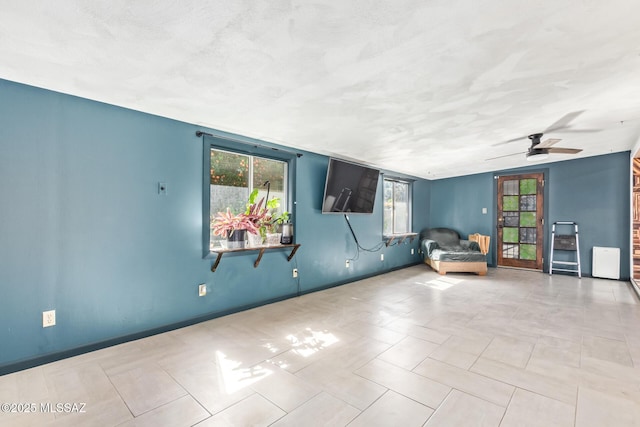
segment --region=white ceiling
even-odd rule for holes
[[[573,129],[602,129],[592,133],[553,133],[546,136],[563,139],[557,146],[585,149],[578,155],[552,154],[548,162],[629,150],[637,144],[640,133],[640,2],[631,0],[509,0],[279,0],[92,0],[4,0],[0,10],[0,77],[306,150],[371,164],[389,170],[431,179],[498,170],[527,164],[524,154],[486,161],[487,158],[527,151],[528,139],[501,145],[494,144],[544,130],[570,113],[584,111],[568,124]]]

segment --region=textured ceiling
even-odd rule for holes
[[[527,165],[524,154],[486,159],[526,151],[529,143],[526,139],[501,145],[497,143],[544,130],[572,113],[584,111],[568,123],[570,129],[596,129],[600,132],[554,132],[545,136],[563,139],[557,146],[585,149],[579,155],[551,154],[548,162],[629,150],[637,144],[640,130],[640,2],[627,0],[506,1],[500,0],[293,1],[105,0],[4,0],[0,15],[0,78],[25,83],[285,145],[371,164],[386,169],[426,178],[441,178]]]

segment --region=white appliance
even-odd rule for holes
[[[620,275],[620,248],[604,247],[595,247],[594,245],[593,250],[592,277],[615,279],[619,279]]]

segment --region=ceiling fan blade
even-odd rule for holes
[[[567,114],[555,122],[546,129],[543,133],[547,133],[559,130],[559,129],[563,129],[568,127],[570,122],[571,122],[577,117],[582,114],[586,110],[581,110],[573,112]]]
[[[562,133],[593,133],[600,132],[603,130],[601,129],[580,129],[564,128],[560,128],[555,130],[555,132]]]
[[[515,153],[499,156],[485,159],[485,161],[493,160],[503,158],[508,157],[525,154],[527,152],[518,152],[520,153]]]
[[[576,154],[584,150],[580,149],[563,148],[559,147],[551,147],[553,148],[548,148],[548,152],[550,153],[563,154]]]
[[[494,146],[499,146],[514,142],[522,140],[527,139],[527,136],[523,136],[521,137],[515,138],[505,141],[499,142],[491,145]]]
[[[548,148],[560,141],[561,141],[561,139],[549,138],[539,144],[535,145],[535,148]]]

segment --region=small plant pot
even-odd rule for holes
[[[242,229],[243,230],[232,230],[227,237],[227,247],[230,249],[240,249],[245,248],[246,230]]]
[[[263,237],[259,234],[257,234],[247,233],[247,243],[249,247],[257,247],[262,246],[263,242]]]
[[[282,233],[267,233],[266,236],[266,244],[271,246],[272,245],[279,245],[281,239]]]

